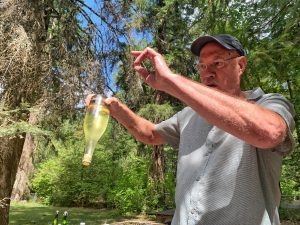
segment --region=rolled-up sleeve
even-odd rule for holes
[[[288,154],[293,150],[295,146],[295,142],[292,134],[295,127],[295,120],[294,122],[295,111],[293,105],[283,96],[279,94],[267,94],[259,101],[259,105],[260,105],[278,114],[283,118],[286,123],[288,128],[287,135],[284,141],[279,145],[274,149],[285,156]]]
[[[178,149],[179,147],[180,138],[180,134],[178,122],[178,113],[176,114],[170,118],[160,123],[155,125],[155,128],[158,133],[163,137],[163,139],[175,149]]]

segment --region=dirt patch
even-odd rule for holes
[[[110,224],[111,225],[164,225],[164,224],[153,221],[149,221],[135,220],[128,220],[126,221],[118,222]]]
[[[158,223],[154,221],[150,221],[134,220],[127,220],[129,221],[125,221],[109,224],[112,225],[166,225],[162,223]],[[300,221],[292,222],[294,221],[282,221],[281,225],[300,225]]]

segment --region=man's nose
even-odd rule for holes
[[[199,73],[201,74],[199,75],[203,78],[214,78],[215,77],[215,73],[211,71],[208,70],[204,72]]]

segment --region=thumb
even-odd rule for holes
[[[93,96],[95,96],[95,94],[91,94],[87,95],[87,97],[85,99],[85,105],[88,106]]]

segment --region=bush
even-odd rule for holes
[[[100,143],[105,142],[105,136],[102,140],[96,147],[91,166],[86,168],[82,166],[82,159],[84,151],[84,145],[82,129],[79,122],[72,124],[67,120],[60,129],[61,133],[57,136],[62,136],[64,140],[52,137],[52,141],[49,145],[55,146],[56,154],[46,161],[39,164],[39,166],[32,180],[32,185],[34,190],[44,203],[66,206],[76,206],[97,205],[97,203],[102,204],[106,193],[109,188],[110,180],[112,179],[111,172],[112,168],[111,163],[111,152],[105,148],[105,144]]]
[[[115,177],[116,179],[112,188],[108,194],[108,199],[111,204],[122,212],[124,213],[129,212],[141,212],[146,203],[145,199],[146,195],[147,173],[147,164],[145,160],[141,157],[136,156],[134,153],[130,153],[126,158],[119,160],[118,169],[117,167]]]
[[[149,175],[151,159],[151,147],[142,145],[134,140],[131,135],[112,120],[109,125],[108,129],[97,145],[94,154],[91,166],[87,167],[83,167],[81,162],[84,150],[84,144],[82,128],[82,121],[65,121],[56,133],[56,137],[51,137],[51,142],[43,140],[40,144],[38,157],[40,161],[44,158],[43,153],[45,153],[48,160],[39,163],[38,168],[32,180],[33,189],[44,203],[62,206],[109,207],[117,208],[124,214],[134,212],[151,211],[160,208],[166,208],[174,206],[174,164],[172,156],[174,153],[168,146],[166,153],[168,155],[166,163],[167,167],[164,183],[156,184]]]

